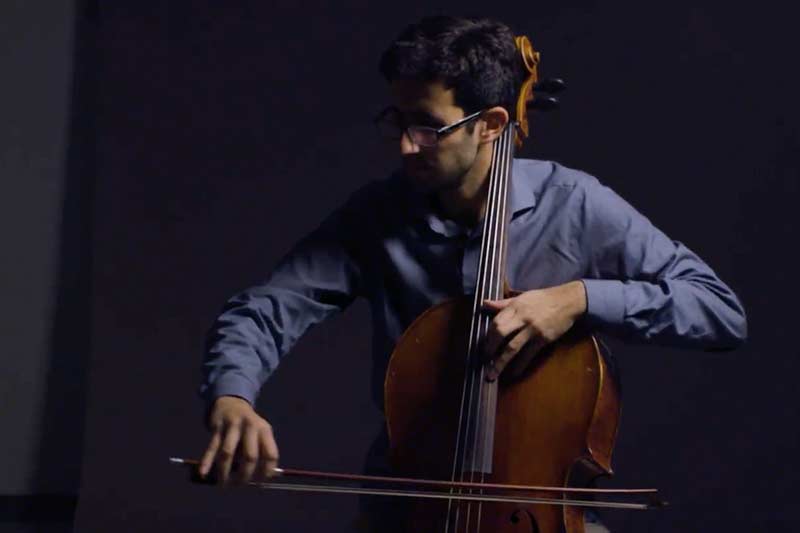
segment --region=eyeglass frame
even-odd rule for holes
[[[437,146],[441,138],[451,133],[460,127],[477,118],[485,111],[485,108],[462,118],[451,124],[438,128],[428,126],[412,125],[406,125],[399,128],[401,139],[404,132],[408,136],[412,143],[422,147],[432,147]],[[413,128],[418,131],[423,130],[434,133],[437,136],[435,142],[431,144],[426,144],[415,141],[409,128]],[[377,126],[390,112],[394,112],[401,116],[401,112],[395,107],[387,107],[376,116],[373,122]]]

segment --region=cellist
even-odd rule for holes
[[[373,394],[381,403],[383,376],[394,343],[415,317],[440,300],[474,290],[492,146],[511,120],[513,106],[524,75],[511,30],[499,21],[432,16],[408,27],[383,52],[379,70],[388,83],[390,104],[376,119],[380,131],[399,146],[402,163],[396,173],[362,187],[287,254],[264,281],[232,297],[210,329],[201,392],[207,404],[211,438],[200,464],[201,475],[215,471],[221,483],[271,476],[280,455],[269,423],[253,409],[258,390],[304,331],[362,296],[369,301],[373,324]],[[558,339],[577,323],[626,339],[705,349],[731,349],[746,339],[746,315],[735,294],[699,256],[652,225],[647,218],[592,176],[551,161],[515,159],[510,187],[507,270],[510,287],[527,289],[513,297],[484,303],[485,311],[494,315],[485,342],[488,379],[495,379],[511,362],[522,367],[544,346]],[[386,438],[377,438],[367,462],[372,471],[385,471]],[[366,516],[388,512],[365,507]],[[232,475],[234,459],[240,466]]]

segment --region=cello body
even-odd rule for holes
[[[464,360],[473,307],[470,297],[465,296],[435,305],[417,318],[401,337],[391,357],[385,380],[385,410],[390,442],[390,460],[399,474],[428,479],[460,480],[523,485],[567,486],[571,479],[591,480],[597,475],[611,475],[611,454],[617,431],[620,410],[619,393],[594,338],[571,332],[536,355],[532,363],[514,381],[501,378],[498,388],[491,474],[479,474],[453,471],[458,427],[463,417],[460,407],[467,369]],[[582,508],[568,505],[454,502],[442,501],[415,501],[407,517],[404,531],[419,533],[431,531],[452,533],[483,532],[579,533],[584,531]]]

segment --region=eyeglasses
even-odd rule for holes
[[[380,135],[388,140],[399,140],[405,132],[413,143],[419,146],[428,147],[436,146],[441,138],[451,133],[460,127],[479,117],[483,110],[471,114],[449,125],[438,128],[406,124],[402,115],[397,108],[389,107],[381,112],[374,120]]]

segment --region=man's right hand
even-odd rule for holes
[[[230,481],[245,483],[251,480],[255,476],[267,478],[273,476],[279,456],[271,425],[263,418],[259,416],[248,402],[241,398],[233,396],[221,396],[215,400],[208,419],[212,437],[200,463],[199,470],[201,477],[206,478],[212,467],[216,467],[216,476],[219,483],[226,484]],[[237,466],[232,476],[231,470],[235,459]]]

